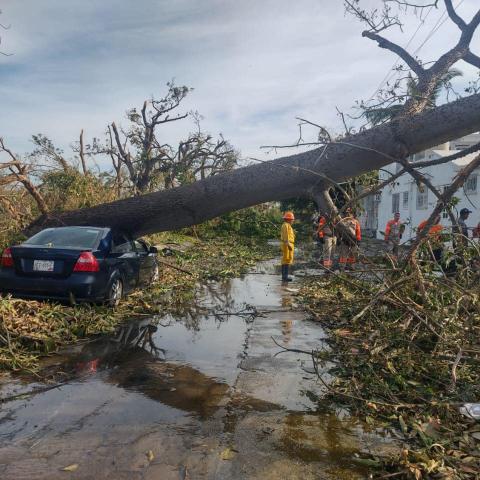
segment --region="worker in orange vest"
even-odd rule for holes
[[[431,244],[433,256],[436,262],[440,264],[443,252],[443,244],[442,237],[443,227],[440,223],[440,215],[437,215],[434,220],[434,224],[429,229],[427,237]],[[428,220],[424,220],[418,225],[417,232],[418,233],[425,229]]]
[[[351,208],[347,208],[345,213],[347,214],[337,223],[342,226],[335,229],[339,254],[339,265],[341,269],[352,269],[356,262],[356,255],[359,243],[361,240],[361,229],[359,221],[355,217]]]
[[[326,217],[322,216],[319,219],[318,224],[317,235],[321,243],[323,243],[323,258],[322,262],[323,266],[327,269],[326,272],[327,273],[332,269],[333,265],[333,260],[334,252],[337,241],[332,224],[328,223]]]
[[[292,281],[292,279],[289,275],[289,267],[293,262],[294,253],[295,233],[292,227],[292,223],[295,221],[294,213],[290,211],[286,211],[283,217],[284,222],[281,228],[281,244],[282,258],[281,263],[282,281],[287,282]]]
[[[400,241],[402,237],[404,226],[400,221],[400,213],[396,212],[393,219],[389,220],[386,225],[385,231],[385,235],[384,239],[387,245],[393,256],[397,257],[399,248]]]

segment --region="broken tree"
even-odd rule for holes
[[[456,44],[428,68],[404,49],[386,38],[383,32],[400,24],[397,16],[393,14],[388,1],[381,2],[385,8],[380,14],[375,9],[371,14],[360,7],[360,0],[344,2],[347,9],[368,26],[362,36],[376,41],[381,48],[387,49],[398,55],[415,77],[415,95],[403,96],[405,100],[391,121],[354,135],[348,135],[339,140],[327,142],[317,149],[219,175],[178,188],[151,193],[90,208],[53,215],[43,215],[30,226],[30,233],[45,226],[76,225],[106,225],[124,228],[137,235],[141,235],[178,228],[199,223],[230,211],[269,201],[280,200],[296,196],[310,196],[325,207],[334,210],[333,203],[329,201],[328,190],[334,183],[395,162],[405,165],[409,155],[465,135],[480,130],[480,96],[478,92],[470,96],[436,108],[430,108],[432,95],[441,80],[456,62],[463,61],[480,69],[480,58],[470,50],[470,44],[480,21],[480,9],[469,22],[459,17],[450,0],[444,0],[446,11],[459,30],[459,38]],[[408,8],[410,2],[396,2],[399,8]],[[417,5],[411,5],[416,8],[427,8]]]

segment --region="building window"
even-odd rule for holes
[[[416,206],[417,210],[424,210],[428,208],[428,191],[426,187],[424,186],[419,186],[417,189],[416,202]]]
[[[403,198],[402,202],[403,208],[406,209],[408,208],[409,200],[409,193],[410,192],[406,191],[404,193],[403,191],[402,200]]]
[[[398,193],[396,193],[392,195],[392,213],[394,213],[399,212],[400,200],[400,194]]]
[[[475,174],[469,176],[464,185],[464,192],[467,194],[473,194],[477,193],[477,184],[478,176],[479,175]]]

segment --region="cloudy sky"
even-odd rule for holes
[[[341,124],[334,107],[350,112],[356,100],[369,98],[392,66],[396,57],[361,36],[362,26],[354,19],[345,15],[340,0],[126,0],[0,0],[0,22],[11,27],[0,33],[2,39],[1,50],[12,56],[0,56],[0,135],[19,154],[31,149],[29,139],[33,133],[45,133],[64,149],[77,138],[81,128],[88,137],[102,137],[108,122],[126,123],[123,116],[128,108],[141,105],[144,99],[165,94],[165,83],[174,78],[177,84],[194,87],[182,111],[197,110],[204,116],[203,128],[215,135],[222,133],[246,156],[261,156],[259,145],[292,143],[297,137],[296,116],[304,117],[340,132]],[[447,20],[418,52],[423,59],[429,60],[458,38],[458,30]],[[441,20],[445,10],[442,4],[438,10],[433,8],[411,42],[410,50],[415,51]],[[390,37],[405,45],[422,21],[412,15],[403,34],[397,32]],[[164,133],[168,140],[187,134],[192,128],[190,123],[174,124]],[[460,13],[468,20],[478,6],[478,0],[458,0]],[[464,82],[474,73],[463,64]],[[367,4],[378,4],[379,0],[366,0]],[[478,33],[472,45],[480,45]]]

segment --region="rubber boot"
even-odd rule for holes
[[[289,265],[282,265],[282,281],[284,282],[288,282],[292,281],[292,278],[288,276]]]

